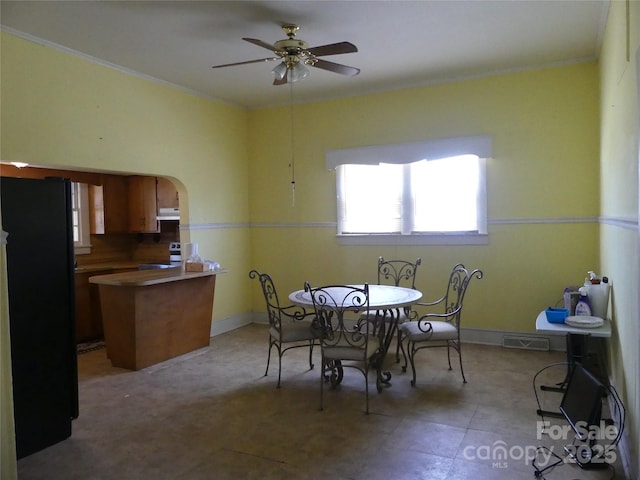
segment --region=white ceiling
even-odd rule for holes
[[[158,79],[216,99],[249,108],[287,104],[293,92],[294,102],[307,102],[395,89],[503,72],[592,59],[597,57],[610,0],[517,0],[327,1],[17,1],[1,0],[0,21],[4,30],[30,39],[60,46],[129,71]],[[212,70],[213,65],[272,57],[268,50],[244,41],[243,37],[257,38],[271,44],[286,37],[280,27],[285,23],[295,23],[301,27],[297,37],[306,41],[311,47],[343,41],[354,43],[359,52],[321,58],[361,69],[360,76],[347,77],[312,67],[310,77],[296,84],[291,92],[289,86],[273,86],[271,70],[277,62],[258,63]]]

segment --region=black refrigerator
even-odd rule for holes
[[[71,434],[72,419],[78,417],[78,392],[77,359],[75,340],[75,304],[74,261],[71,200],[71,182],[62,178],[31,179],[0,177],[0,202],[2,217],[2,229],[8,233],[6,244],[14,409],[17,457],[21,458],[68,438]]]

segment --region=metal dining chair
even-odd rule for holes
[[[369,388],[368,375],[374,355],[379,351],[380,342],[376,332],[374,319],[357,315],[361,312],[369,309],[369,288],[368,283],[361,287],[344,285],[332,285],[313,288],[306,282],[304,291],[309,292],[315,309],[314,329],[320,340],[322,358],[320,400],[320,410],[324,409],[324,385],[328,380],[334,389],[342,381],[344,368],[358,369],[365,377],[365,413],[369,414]]]
[[[378,285],[390,285],[416,289],[415,282],[418,268],[421,264],[421,258],[417,258],[415,262],[404,260],[385,260],[381,255],[378,260],[377,269],[377,277]],[[397,317],[397,326],[409,320],[417,318],[417,312],[411,310],[411,307],[399,308],[394,312]],[[407,363],[407,356],[404,349],[403,342],[403,335],[402,330],[398,329],[397,332],[396,355],[396,362],[400,362],[400,351],[402,351],[404,362],[404,369],[406,369]],[[363,315],[373,316],[377,315],[388,321],[390,317],[383,315],[385,312],[368,311]]]
[[[269,343],[267,364],[264,376],[267,376],[270,363],[271,351],[274,346],[278,352],[278,377],[277,388],[280,388],[281,381],[282,357],[286,351],[294,348],[305,347],[309,348],[309,369],[313,369],[314,365],[312,361],[313,347],[319,342],[312,330],[312,320],[314,316],[314,312],[308,312],[302,307],[292,305],[283,307],[280,304],[275,286],[271,276],[265,273],[261,273],[256,270],[252,270],[248,273],[250,278],[259,280],[265,300],[269,322]]]
[[[448,280],[444,295],[435,301],[429,302],[419,302],[414,306],[435,308],[439,309],[440,313],[427,313],[414,320],[403,323],[399,328],[407,339],[407,351],[413,374],[411,385],[416,386],[416,374],[415,357],[417,352],[425,348],[446,347],[450,371],[452,369],[451,364],[450,352],[452,348],[458,353],[460,368],[464,383],[467,382],[464,373],[462,359],[460,336],[460,329],[463,305],[463,301],[469,284],[473,278],[483,279],[483,272],[478,269],[470,271],[462,264],[458,264],[453,267]]]

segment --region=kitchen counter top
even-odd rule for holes
[[[220,270],[203,272],[187,272],[180,268],[168,268],[166,269],[160,269],[133,271],[90,277],[89,282],[101,285],[124,286],[146,286],[179,281],[188,280],[201,277],[205,277],[222,273],[226,273],[225,269]]]
[[[139,260],[127,260],[125,261],[115,261],[82,265],[75,268],[75,273],[89,273],[109,271],[137,270],[140,266],[163,265],[167,268],[174,268],[181,265],[171,264],[165,261]]]

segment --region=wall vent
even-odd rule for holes
[[[503,347],[542,351],[550,351],[550,343],[548,338],[544,337],[537,337],[517,336],[505,335],[503,338]]]

